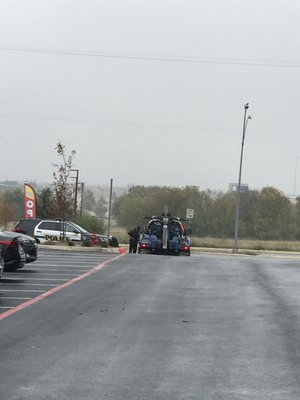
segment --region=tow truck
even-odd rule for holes
[[[190,236],[191,230],[184,227],[184,226],[179,217],[166,214],[162,214],[161,216],[143,217],[149,220],[148,224],[144,232],[141,236],[138,249],[138,253],[155,254],[182,255],[190,256]]]

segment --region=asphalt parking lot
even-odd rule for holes
[[[26,264],[24,268],[14,272],[5,272],[0,282],[0,315],[21,306],[23,304],[31,301],[39,296],[45,295],[47,292],[55,290],[61,286],[80,278],[99,265],[117,256],[116,253],[102,252],[92,251],[94,252],[81,252],[79,251],[73,252],[61,250],[49,250],[39,249],[38,261],[32,263]]]

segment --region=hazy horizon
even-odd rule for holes
[[[252,118],[247,127],[241,180],[253,190],[272,185],[287,194],[300,195],[300,176],[298,158],[300,154],[300,134],[297,117],[300,104],[299,3],[291,0],[239,2],[235,0],[188,1],[170,0],[143,2],[136,0],[116,0],[109,2],[100,0],[72,1],[11,0],[0,3],[0,55],[1,69],[0,116],[1,180],[52,182],[53,163],[60,163],[54,147],[59,140],[66,146],[66,153],[76,150],[75,165],[80,171],[79,180],[89,185],[103,185],[113,178],[115,186],[141,185],[176,186],[194,185],[204,189],[227,191],[230,184],[238,181],[244,110],[244,104],[249,102],[249,114]]]

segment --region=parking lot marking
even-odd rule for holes
[[[22,289],[1,289],[1,292],[26,292],[43,293],[47,291],[44,290],[38,290]]]
[[[75,273],[58,273],[54,272],[56,273],[39,273],[39,276],[54,276],[52,275],[59,276],[71,276],[73,277],[78,276],[78,273],[74,274]],[[39,279],[37,278],[33,278],[29,277],[29,279]],[[73,270],[72,272],[74,272]]]
[[[29,300],[33,298],[31,297],[2,297],[1,295],[0,300],[9,300],[7,299],[14,300]]]
[[[41,286],[50,287],[54,287],[58,286],[56,284],[40,283],[13,283],[15,287],[16,286]],[[1,284],[0,285],[0,291],[2,290],[1,287],[1,285],[5,286],[4,285],[6,284]]]
[[[14,309],[14,307],[10,307],[6,306],[8,307],[4,306],[0,306],[0,309]]]
[[[37,281],[35,280],[42,281],[66,281],[66,278],[33,278],[29,277],[25,280],[29,281],[33,280]],[[76,275],[74,276],[79,276],[77,275]]]
[[[48,271],[42,273],[38,272],[39,276],[43,276],[60,275],[70,275],[77,276],[79,272],[84,272],[88,271],[89,267],[88,269],[84,269],[77,271],[72,270],[68,270],[50,269],[46,269],[48,270],[43,269],[44,271]],[[51,273],[53,272],[55,272],[55,274]],[[50,273],[48,273],[49,271]],[[75,272],[77,273],[74,273]]]
[[[88,271],[70,280],[48,290],[34,298],[31,299],[19,305],[0,314],[0,321],[6,318],[11,315],[16,313],[40,301],[45,298],[50,296],[55,293],[81,280],[104,268],[106,265],[124,256],[126,254],[120,254],[112,258],[104,261]],[[22,290],[28,292],[31,290]],[[5,290],[8,291],[10,290]]]

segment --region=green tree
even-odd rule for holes
[[[104,218],[108,210],[107,203],[107,202],[103,196],[102,196],[97,200],[96,201],[94,210],[96,215],[96,216]]]
[[[259,215],[258,205],[258,201],[260,196],[260,192],[253,190],[248,191],[240,194],[240,208],[239,231],[239,236],[242,238],[250,238],[256,236],[256,226]],[[236,212],[236,197],[234,206]]]
[[[255,236],[260,239],[287,240],[294,237],[295,233],[291,228],[293,225],[294,212],[293,207],[289,199],[280,191],[273,187],[267,187],[262,189],[259,198],[258,196],[257,207],[258,214],[257,223],[255,229]]]
[[[36,193],[37,199],[37,217],[40,218],[57,218],[56,211],[57,210],[56,201],[53,190],[49,187],[48,187],[39,192]]]
[[[185,218],[186,208],[194,208],[194,219],[190,222],[194,234],[202,236],[211,236],[229,238],[233,238],[234,234],[236,207],[236,192],[224,192],[201,191],[198,187],[190,186],[183,188],[134,186],[128,189],[128,193],[116,199],[113,205],[113,212],[118,224],[127,228],[138,225],[142,226],[147,222],[141,217],[144,215],[149,216],[161,214],[164,210],[164,206],[167,205],[171,213]],[[294,207],[287,197],[277,189],[268,187],[258,191],[248,191],[241,194],[239,236],[246,238],[269,239],[292,239],[296,237],[300,238],[300,198]]]
[[[2,193],[1,194],[1,198],[2,202],[8,205],[12,208],[14,217],[14,219],[24,218],[24,194],[20,188],[16,188],[18,189],[11,190],[7,190]]]
[[[85,212],[84,211],[81,217],[77,218],[76,223],[81,226],[85,229],[90,232],[102,234],[105,232],[105,228],[103,220],[100,219],[94,216],[92,216]]]
[[[83,209],[86,210],[93,211],[95,210],[96,202],[94,194],[92,190],[88,189],[87,188],[84,192],[83,199]]]
[[[212,203],[211,218],[211,235],[217,237],[232,237],[234,233],[235,209],[235,193],[230,192],[223,194],[222,192],[218,192]]]
[[[300,238],[300,197],[297,197],[295,206],[294,207],[294,215],[293,224],[295,235],[295,237],[298,241]]]
[[[168,208],[168,212],[181,218],[185,218],[187,208],[193,208],[195,217],[192,223],[192,228],[199,233],[206,233],[209,231],[210,217],[208,216],[212,208],[210,196],[208,192],[201,192],[198,187],[192,186],[187,186],[183,188],[162,187],[154,186],[149,187],[139,186],[134,186],[129,189],[128,193],[116,199],[113,206],[113,212],[118,224],[127,228],[138,225],[144,226],[146,222],[143,216],[161,215],[164,211],[166,205]]]

